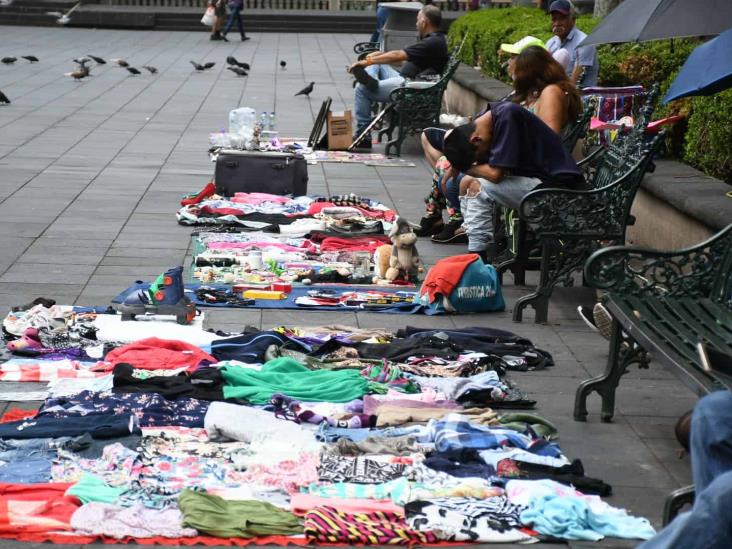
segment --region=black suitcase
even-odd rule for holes
[[[232,196],[237,192],[259,192],[280,195],[289,195],[298,196],[307,194],[307,185],[308,179],[307,164],[304,158],[288,153],[248,151],[224,149],[220,151],[216,161],[215,174],[216,193],[227,197]]]

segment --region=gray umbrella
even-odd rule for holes
[[[582,43],[583,46],[590,45],[647,41],[672,38],[716,35],[732,26],[732,0],[625,0],[600,23]]]

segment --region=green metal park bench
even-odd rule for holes
[[[516,300],[513,311],[513,321],[521,322],[525,306],[532,305],[536,311],[535,322],[547,322],[549,299],[556,284],[572,285],[575,273],[581,272],[585,262],[593,252],[603,246],[624,244],[627,225],[633,223],[630,211],[634,197],[646,172],[653,170],[652,159],[663,138],[662,133],[649,140],[645,135],[645,129],[653,111],[651,95],[631,131],[619,134],[610,147],[597,153],[588,183],[591,190],[579,191],[547,188],[534,191],[524,197],[518,210],[519,221],[516,231],[515,253],[512,258],[499,264],[497,270],[500,278],[508,269],[513,273],[515,285],[525,285],[525,271],[530,267],[530,252],[537,245],[542,250],[539,265],[540,279],[537,290]],[[533,243],[528,239],[529,229],[536,237]]]
[[[398,88],[391,92],[388,105],[390,109],[389,122],[387,126],[379,132],[379,141],[386,134],[389,138],[384,149],[387,156],[392,149],[400,157],[402,144],[408,136],[418,134],[425,128],[438,125],[443,96],[448,84],[459,64],[457,56],[453,54],[438,80],[433,83],[420,82],[418,88],[408,82],[404,87]]]
[[[587,415],[586,398],[596,390],[602,398],[601,419],[609,422],[614,414],[615,394],[620,378],[633,362],[646,369],[650,360],[649,356],[678,373],[682,382],[701,395],[723,387],[718,378],[703,370],[696,346],[700,341],[726,354],[732,354],[732,224],[710,239],[687,249],[665,252],[622,246],[609,247],[594,253],[585,266],[585,278],[588,284],[607,293],[606,306],[613,317],[609,356],[605,373],[581,383],[575,393],[574,420],[583,421]]]

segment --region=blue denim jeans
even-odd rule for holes
[[[225,35],[229,33],[232,29],[235,21],[236,23],[241,36],[244,37],[245,33],[241,16],[241,8],[237,9],[231,9],[227,22],[222,33]]]
[[[389,427],[381,429],[369,429],[365,428],[359,429],[338,428],[330,426],[327,422],[322,422],[319,427],[315,435],[318,441],[332,443],[342,438],[345,438],[353,442],[361,442],[370,436],[379,437],[394,437],[410,435],[415,436],[419,442],[426,442],[425,435],[427,429],[423,426],[397,427]]]
[[[638,549],[666,549],[677,548],[692,549],[723,548],[732,547],[732,520],[729,513],[732,508],[732,394],[728,391],[718,391],[701,399],[695,408],[692,418],[690,448],[693,478],[696,492],[695,503],[691,510],[678,516],[655,537],[641,545]]]
[[[360,131],[366,127],[371,120],[371,108],[372,102],[385,102],[389,100],[390,93],[395,89],[402,86],[405,80],[398,71],[388,65],[371,65],[366,68],[366,72],[375,79],[379,81],[378,89],[374,92],[369,91],[365,86],[360,83],[356,85],[355,94],[354,107],[358,131]]]
[[[382,38],[382,31],[389,14],[389,10],[386,6],[378,5],[376,12],[376,29],[372,34],[370,38],[370,42],[381,42]]]

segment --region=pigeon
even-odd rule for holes
[[[18,59],[15,57],[3,57],[0,61],[1,62],[4,64],[13,64]]]
[[[201,71],[205,70],[205,67],[191,60],[190,63],[192,64],[196,71]]]
[[[92,59],[96,63],[100,65],[106,64],[106,62],[103,58],[96,56],[90,55],[92,54],[87,54],[88,57]]]
[[[279,63],[280,66],[282,70],[285,70],[287,64],[285,60],[281,60]]]
[[[118,58],[116,59],[115,59],[110,60],[114,62],[118,65],[125,68],[129,67],[129,63],[124,60],[125,59]]]
[[[315,82],[310,82],[310,84],[295,94],[295,96],[302,95],[308,96],[309,98],[309,94],[313,91]]]
[[[0,104],[10,104],[11,102],[7,96],[1,91],[0,92]]]
[[[137,69],[138,68],[133,67],[126,67],[126,69],[129,73],[133,75],[138,75],[142,73]]]
[[[31,55],[28,55],[24,56],[20,56],[24,59],[25,59],[31,63],[34,63],[39,61],[39,59],[35,56]]]
[[[152,74],[155,74],[159,71],[158,70],[157,68],[153,66],[144,65],[141,67],[147,70]]]
[[[228,56],[226,59],[227,64],[231,65],[236,66],[245,70],[250,70],[250,67],[251,68],[249,64],[244,62],[240,62],[235,58],[232,56]]]
[[[86,57],[82,57],[78,58],[74,58],[72,61],[76,63],[81,66],[85,66],[86,64],[90,62],[90,58]]]
[[[240,76],[248,76],[248,72],[245,70],[237,66],[230,66],[226,68],[231,71]]]
[[[204,69],[210,69],[214,67],[216,63],[214,62],[206,62],[203,66]]]
[[[90,72],[88,68],[82,65],[78,70],[71,72],[65,74],[65,76],[69,76],[73,78],[77,81],[89,76]]]

